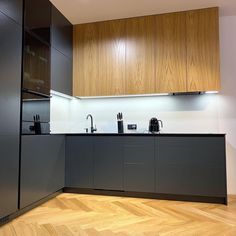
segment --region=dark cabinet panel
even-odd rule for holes
[[[224,197],[226,196],[226,175],[225,152],[225,144],[224,137],[158,137],[156,140],[156,166],[157,170],[156,179],[156,190],[158,193],[207,196]]]
[[[65,165],[65,135],[43,135],[39,136],[35,135],[28,135],[22,136],[21,165],[21,173],[20,196],[20,208],[23,208],[53,193],[63,188],[64,187]]]
[[[124,141],[123,137],[98,137],[94,143],[94,189],[117,190],[124,190],[123,183],[123,178],[124,170],[123,172],[124,154],[123,141]]]
[[[69,136],[67,137],[66,138],[66,187],[89,188],[93,188],[93,137],[77,137]]]
[[[21,25],[22,25],[23,5],[23,0],[1,0],[0,3],[0,11],[1,11],[9,17],[13,19],[16,22]]]
[[[72,41],[73,27],[72,25],[63,15],[56,7],[52,6],[52,32],[51,36],[52,36],[51,42],[52,46],[65,55],[71,59],[72,59]]]
[[[50,79],[50,47],[46,44],[37,39],[37,38],[26,32],[24,42],[24,68],[23,85],[23,89],[26,91],[37,92],[35,93],[46,95],[50,95],[50,86],[51,88]],[[24,94],[23,98],[27,98]],[[33,96],[29,98],[34,98]]]
[[[50,37],[51,29],[50,31],[51,23],[51,4],[49,0],[25,0],[25,21],[24,23],[25,29],[29,30],[35,34],[43,40],[50,44]]]
[[[0,219],[16,211],[17,211],[18,199],[18,184],[19,164],[19,135],[14,135],[16,136],[11,135],[7,136],[8,135],[0,135],[0,193],[1,191],[0,198]]]
[[[18,194],[18,177],[19,155],[20,116],[20,95],[21,73],[21,63],[22,41],[22,32],[21,27],[12,20],[0,12],[0,54],[1,52],[0,61],[0,192],[1,190],[0,199],[0,218],[10,214],[17,210]]]
[[[63,54],[61,53],[57,50],[53,48],[51,48],[51,79],[52,89],[59,92],[69,95],[72,95],[72,60],[67,57]]]
[[[0,131],[1,135],[15,135],[19,133],[20,107],[20,99],[21,77],[21,71],[22,37],[22,32],[21,27],[1,13],[0,14],[0,54],[1,52],[0,61],[0,110],[1,108],[0,117]]]
[[[124,147],[124,187],[125,191],[148,192],[155,192],[155,165],[154,142],[154,137],[126,137]]]

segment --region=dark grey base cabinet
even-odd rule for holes
[[[119,190],[123,190],[123,163],[122,138],[116,137],[111,139],[110,137],[102,137],[98,138],[90,136],[84,137],[72,136],[68,136],[66,140],[66,187],[83,188],[100,189]]]
[[[154,137],[123,137],[124,141],[125,140],[123,148],[124,148],[124,191],[145,192],[155,192],[155,162],[154,141]]]
[[[87,137],[71,136],[67,136],[66,139],[66,170],[65,181],[66,179],[65,185],[66,187],[89,188],[93,188],[93,137],[89,136]]]
[[[124,196],[140,196],[140,195],[166,199],[172,199],[226,203],[227,199],[226,175],[225,139],[224,135],[160,135],[156,136],[150,135],[142,136],[122,135],[124,136],[106,135],[70,135],[66,137],[66,189],[70,191],[77,188],[79,192],[99,194],[108,191],[119,194],[123,191]]]
[[[93,157],[94,155],[94,189],[119,190],[124,190],[123,183],[123,174],[124,170],[123,166],[124,160],[123,161],[124,155],[123,144],[124,140],[123,137],[112,137],[114,138],[106,137],[101,137],[94,141],[94,149],[93,147],[94,152]]]
[[[20,194],[20,208],[23,208],[32,204],[63,188],[64,186],[65,164],[65,135],[26,135],[22,136],[21,159],[21,171]]]
[[[211,197],[226,197],[226,170],[224,137],[157,137],[156,142],[156,192],[160,193],[171,194],[210,196]]]

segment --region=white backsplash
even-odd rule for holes
[[[90,121],[86,120],[87,114],[92,114],[94,119],[94,124],[96,124],[98,132],[113,133],[117,133],[117,123],[116,116],[118,112],[123,112],[125,132],[133,132],[128,130],[127,129],[127,124],[137,124],[137,132],[142,133],[147,132],[149,121],[152,117],[156,117],[162,120],[164,125],[162,132],[169,133],[181,132],[186,133],[192,132],[215,133],[219,132],[219,116],[218,111],[219,95],[213,94],[204,94],[206,95],[182,96],[162,96],[150,97],[116,98],[110,98],[88,99],[83,100],[75,99],[70,100],[53,95],[51,105],[51,129],[53,133],[61,132],[64,133],[70,133],[85,132],[85,128],[90,127]]]

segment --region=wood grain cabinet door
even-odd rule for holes
[[[126,94],[148,94],[155,93],[155,53],[154,48],[155,30],[155,16],[147,16],[146,17],[142,17],[127,19],[126,25],[127,29],[127,33],[126,64]]]
[[[78,25],[74,26],[74,34],[73,41],[74,39],[73,48],[73,96],[94,96],[98,95],[98,87],[99,83],[98,76],[98,70],[99,66],[98,61],[98,54],[99,50],[98,43],[98,30],[97,23],[86,24]]]
[[[125,31],[125,20],[117,20],[113,21],[109,21],[98,23],[99,37],[99,82],[98,90],[99,95],[103,96],[112,95],[125,95],[125,52],[126,48]]]
[[[208,8],[210,9],[196,10],[187,12],[187,18],[186,22],[187,28],[187,87],[189,92],[196,91],[203,91],[220,90],[220,73],[219,50],[219,17],[218,8]]]
[[[179,13],[162,14],[156,16],[156,37],[155,41],[156,59],[155,75],[156,77],[156,85],[155,92],[160,93],[182,92],[186,92],[186,68],[187,70],[186,61],[186,14],[184,11]]]

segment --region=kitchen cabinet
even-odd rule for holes
[[[126,49],[126,94],[138,94],[155,93],[155,49],[154,51],[155,43],[155,20],[154,16],[147,16],[145,17],[139,17],[135,18],[127,19],[126,25],[127,33],[126,40],[127,44]]]
[[[50,38],[51,30],[50,31],[51,23],[51,2],[48,0],[39,0],[41,1],[35,0],[25,0],[25,4],[24,23],[24,28],[29,31],[33,33],[42,40],[49,44],[50,44],[51,36]]]
[[[73,93],[76,96],[102,96],[143,94],[168,93],[210,91],[220,90],[219,55],[219,21],[218,8],[205,9],[141,17],[103,22],[83,24],[74,26]]]
[[[20,25],[22,25],[23,6],[23,0],[1,0],[0,3],[0,11],[4,13],[6,15],[12,19],[17,23]]]
[[[218,91],[220,88],[220,70],[219,47],[219,12],[218,8],[211,8],[207,9],[186,12],[187,16],[186,20],[187,30],[187,34],[186,38],[187,46],[187,91],[191,92],[198,91]]]
[[[21,158],[21,171],[20,194],[20,208],[23,208],[40,200],[46,197],[55,192],[60,190],[64,187],[65,169],[65,135],[22,135]]]
[[[51,45],[60,52],[62,53],[69,58],[72,59],[72,50],[73,38],[72,40],[73,34],[73,26],[58,9],[54,6],[52,6],[51,31]]]
[[[66,139],[66,171],[65,175],[66,181],[65,186],[67,187],[86,188],[93,188],[93,161],[94,157],[93,150],[93,146],[94,138],[89,136],[87,137],[81,136],[83,137],[77,136],[67,136]]]
[[[124,191],[145,192],[155,192],[155,165],[154,142],[154,137],[125,137],[124,150]]]
[[[50,57],[50,46],[43,42],[33,35],[25,31],[24,44],[24,61],[23,65],[24,71],[22,88],[25,92],[29,91],[31,97],[27,97],[24,93],[23,98],[39,98],[37,97],[32,97],[31,92],[35,94],[44,97],[50,96],[50,89],[51,85],[50,74],[50,64],[51,66]]]
[[[51,89],[68,95],[72,95],[72,60],[57,50],[58,49],[51,48]]]
[[[155,65],[156,71],[155,90],[154,92],[160,93],[183,92],[187,91],[187,80],[186,49],[186,12],[182,12],[178,13],[162,14],[156,16],[156,35],[155,44],[156,56]]]
[[[124,162],[123,141],[124,141],[123,137],[100,137],[95,139],[94,146],[94,189],[117,190],[124,190],[123,182]]]
[[[92,23],[88,24],[77,25],[74,29],[74,33],[73,56],[73,96],[96,96],[99,92],[99,74],[98,70],[99,66],[98,56],[99,52],[98,39],[98,30],[97,23]]]
[[[115,21],[110,21],[99,23],[98,25],[99,37],[98,35],[99,43],[99,55],[98,53],[99,67],[98,78],[99,82],[98,86],[99,90],[99,95],[104,96],[125,94],[125,58],[126,44],[124,39],[125,37],[125,20],[119,20]]]
[[[106,134],[76,134],[66,136],[66,191],[72,192],[95,193],[105,193],[110,190],[112,194],[128,196],[137,196],[150,197],[165,199],[199,201],[227,203],[226,174],[225,137],[223,134],[216,135],[204,134],[165,134],[155,135],[145,134],[141,135],[133,134],[112,135]]]
[[[89,24],[77,25],[74,30],[74,95],[79,96],[101,96],[125,94],[125,52],[126,44],[124,39],[125,37],[125,20],[118,20],[116,21],[112,21]]]
[[[18,202],[18,185],[19,163],[19,147],[20,125],[20,99],[21,77],[21,65],[22,43],[22,28],[15,22],[2,13],[0,11],[0,50],[1,54],[0,59],[0,130],[0,188],[1,192],[0,197],[0,219],[16,211]]]
[[[157,137],[155,143],[156,141],[156,193],[173,194],[197,196],[204,196],[225,197],[227,196],[226,185],[226,171],[225,148],[225,144],[224,137],[194,137],[185,136],[181,137]]]

